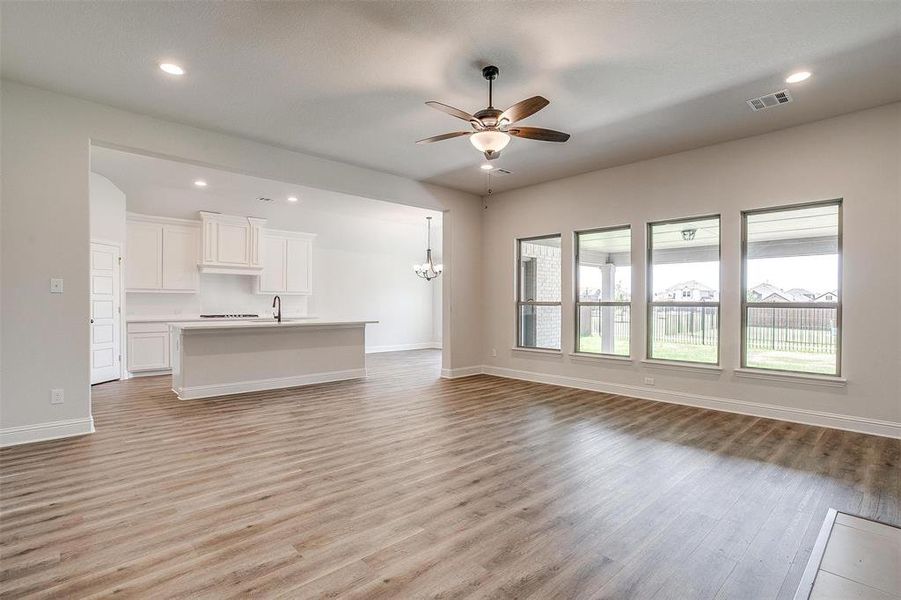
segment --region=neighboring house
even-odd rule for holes
[[[655,294],[655,300],[669,300],[679,302],[691,302],[714,301],[717,299],[717,292],[712,288],[696,280],[689,280],[691,281],[682,282],[668,288],[663,293]]]
[[[761,302],[793,302],[794,300],[789,297],[778,292],[772,292],[768,296],[754,301]]]
[[[781,295],[784,291],[779,288],[768,283],[762,283],[753,287],[748,290],[748,299],[751,301],[768,301],[763,299],[775,294]]]
[[[816,297],[815,293],[803,288],[793,288],[785,291],[785,295],[790,298],[795,302],[812,302]]]
[[[792,288],[788,290],[784,290],[768,283],[762,283],[753,287],[748,290],[748,301],[755,302],[792,303],[825,302],[837,302],[837,291],[832,291],[819,294],[803,288]]]

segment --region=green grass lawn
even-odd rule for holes
[[[717,346],[659,341],[653,341],[652,346],[652,356],[649,358],[658,359],[715,364],[717,361]]]
[[[836,371],[836,357],[834,353],[790,352],[772,351],[768,350],[764,351],[751,349],[747,354],[747,367],[792,371],[807,372],[821,374],[834,375]]]
[[[825,374],[835,374],[835,354],[829,353],[775,351],[751,349],[748,354],[748,367]],[[654,341],[652,358],[658,359],[715,364],[717,360],[717,348],[713,345],[705,345],[659,341]],[[579,342],[579,352],[601,353],[601,336],[581,336]],[[614,342],[614,355],[629,356],[629,338],[616,338]]]
[[[601,353],[601,336],[581,336],[579,340],[579,351],[587,353]],[[630,349],[628,337],[618,337],[614,339],[614,349],[613,354],[624,356],[629,356]]]

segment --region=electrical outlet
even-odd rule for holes
[[[64,290],[64,282],[62,278],[52,278],[50,281],[50,292],[57,294],[62,294]]]
[[[495,348],[492,348],[490,352],[490,356],[492,357],[496,357],[497,356],[497,352]]]
[[[652,377],[645,377],[644,380],[644,384],[649,385],[655,385],[655,379]]]
[[[51,404],[60,404],[64,403],[64,390],[59,388],[54,388],[56,389],[51,389],[51,401],[50,399]]]

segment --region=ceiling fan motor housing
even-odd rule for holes
[[[476,112],[473,116],[486,128],[491,128],[498,125],[498,118],[502,113],[502,111],[494,108],[488,108]]]
[[[483,68],[482,71],[483,77],[488,80],[492,80],[496,79],[499,73],[499,68],[493,65],[490,65]]]

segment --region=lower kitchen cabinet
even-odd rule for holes
[[[159,371],[171,369],[170,354],[170,341],[168,323],[130,323],[127,327],[127,368],[129,372],[136,373],[147,371]]]

